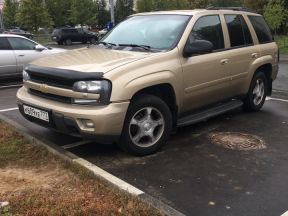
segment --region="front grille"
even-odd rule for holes
[[[31,81],[42,84],[45,84],[56,87],[68,89],[72,89],[73,87],[74,81],[59,79],[48,77],[43,76],[35,74],[30,74]]]
[[[44,93],[40,91],[33,89],[29,89],[29,93],[36,96],[44,98],[51,100],[60,102],[68,104],[72,104],[72,98],[68,97],[62,96],[46,93]]]

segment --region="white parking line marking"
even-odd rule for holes
[[[13,110],[18,110],[18,107],[16,107],[14,108],[4,109],[0,110],[0,113],[4,112],[15,111]]]
[[[284,213],[280,216],[288,216],[288,211]]]
[[[19,85],[14,85],[4,86],[0,86],[0,89],[11,88],[16,87],[20,87],[23,85],[21,84],[17,84]]]
[[[79,142],[74,143],[70,144],[69,144],[62,146],[61,147],[65,149],[75,148],[76,147],[84,145],[91,143],[91,141],[81,141]]]
[[[268,97],[266,99],[267,101],[272,100],[284,102],[288,102],[288,100],[276,98]]]

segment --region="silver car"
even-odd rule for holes
[[[0,37],[0,79],[5,77],[6,78],[14,77],[22,75],[23,67],[32,61],[39,58],[49,55],[65,51],[64,49],[52,48],[48,48],[44,46],[22,36],[6,34],[1,34]]]

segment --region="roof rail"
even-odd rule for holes
[[[241,11],[254,13],[258,13],[257,12],[256,10],[244,7],[212,7],[214,6],[206,8],[208,10],[226,10]]]

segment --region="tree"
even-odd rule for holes
[[[60,0],[45,0],[48,11],[52,18],[55,26],[57,27],[64,26],[68,24],[70,24],[69,16],[71,7],[71,0],[64,0],[66,1]]]
[[[76,0],[72,0],[71,8],[69,18],[69,20],[73,25],[78,24],[82,24],[80,25],[86,24],[90,25],[96,22],[96,10],[94,10],[96,7],[96,3],[92,0],[80,0],[82,1]]]
[[[153,4],[153,0],[138,0],[136,4],[137,6],[137,11],[140,12],[148,12],[153,10],[154,9]]]
[[[279,29],[286,20],[287,15],[286,12],[284,5],[284,2],[281,0],[269,0],[268,4],[265,8],[264,16],[267,22],[270,27],[275,33],[276,34]]]
[[[17,26],[16,18],[16,14],[18,9],[18,2],[15,0],[6,0],[5,3],[3,10],[4,22],[5,26],[9,28],[9,27],[16,26]]]
[[[98,0],[97,3],[97,15],[96,19],[99,26],[100,25],[102,27],[107,26],[105,25],[109,22],[110,18],[110,14],[109,11],[106,10],[107,4],[106,6],[106,1],[104,0]]]
[[[49,14],[46,6],[44,1],[34,0],[22,0],[19,6],[19,9],[16,16],[16,20],[21,26],[30,30],[34,32],[38,32],[39,27],[51,27],[53,23],[53,22]]]
[[[244,0],[244,5],[245,7],[253,9],[257,11],[258,13],[263,14],[265,5],[267,4],[268,0]]]
[[[118,23],[125,19],[128,16],[132,14],[133,14],[134,2],[133,0],[117,0],[116,2],[115,9],[115,13],[116,23]]]
[[[212,0],[214,1],[209,1],[214,5],[212,6],[223,7],[238,7],[243,5],[243,0],[234,0],[230,1],[224,0]]]

